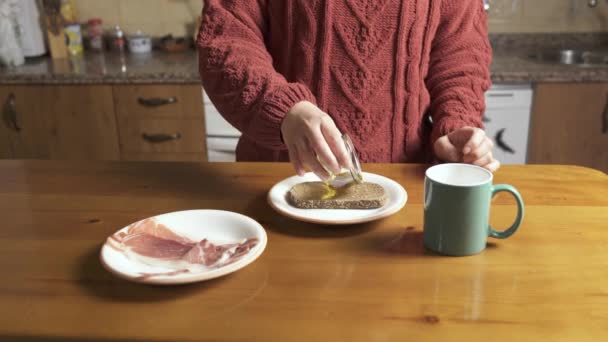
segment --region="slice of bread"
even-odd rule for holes
[[[384,188],[378,184],[365,182],[358,184],[354,184],[335,189],[329,187],[322,182],[306,182],[294,185],[287,194],[287,200],[292,206],[303,209],[372,209],[379,208],[385,205],[388,200],[388,196]]]

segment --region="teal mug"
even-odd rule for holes
[[[522,222],[524,213],[524,205],[521,195],[513,186],[504,184],[492,185],[493,175],[490,171],[477,166],[465,164],[440,164],[426,170],[424,190],[424,244],[428,249],[444,255],[459,256],[471,255],[479,253],[485,249],[488,237],[503,239],[508,238],[518,229]],[[491,200],[495,194],[501,192],[509,192],[517,199],[518,213],[513,225],[505,231],[496,231],[489,224],[490,206]]]

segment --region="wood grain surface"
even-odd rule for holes
[[[442,257],[425,250],[422,243],[424,165],[364,165],[364,170],[392,178],[407,188],[409,199],[404,209],[387,219],[361,225],[330,227],[297,222],[274,213],[264,198],[271,186],[294,173],[288,164],[241,163],[237,164],[20,161],[0,161],[0,241],[2,280],[0,284],[0,341],[482,341],[608,341],[608,175],[598,171],[574,166],[505,166],[495,174],[495,183],[510,183],[519,189],[527,206],[523,226],[510,240],[491,240],[485,252],[471,257]],[[268,232],[268,248],[256,262],[238,272],[216,280],[177,287],[158,287],[134,284],[115,278],[101,267],[98,255],[100,246],[108,235],[136,220],[161,213],[198,208],[222,209],[242,213],[259,221]],[[515,201],[507,195],[493,199],[491,222],[497,228],[510,226],[516,211]]]

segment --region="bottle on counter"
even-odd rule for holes
[[[125,52],[125,46],[126,44],[124,32],[120,27],[121,26],[116,25],[112,30],[108,32],[107,36],[108,42],[108,46],[111,51],[120,52],[122,53]]]
[[[81,28],[80,24],[76,23],[66,24],[64,31],[66,36],[68,51],[72,56],[81,55],[84,49],[83,44]]]
[[[93,18],[88,21],[88,30],[89,48],[93,51],[103,51],[104,44],[103,43],[103,33],[102,20],[98,18]]]
[[[60,9],[61,16],[63,17],[64,22],[70,23],[74,23],[77,22],[77,17],[76,8],[74,2],[74,0],[61,0]]]

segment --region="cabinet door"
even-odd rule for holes
[[[108,86],[17,86],[15,87],[2,87],[0,95],[4,102],[3,118],[5,131],[8,138],[8,147],[12,158],[25,159],[109,160],[119,160],[118,137],[112,97],[112,89]]]
[[[529,158],[529,163],[564,164],[575,164],[595,168],[608,173],[608,83],[564,84],[538,84],[535,89],[530,141]]]
[[[44,90],[43,87],[30,86],[2,86],[0,89],[0,98],[2,102],[2,120],[0,142],[0,151],[2,158],[25,158],[46,159],[50,159],[50,145],[51,133],[48,128],[50,116],[47,112],[43,97]]]
[[[207,161],[206,134],[202,95],[202,89],[200,85],[121,85],[113,88],[119,130],[122,160],[177,161]]]

